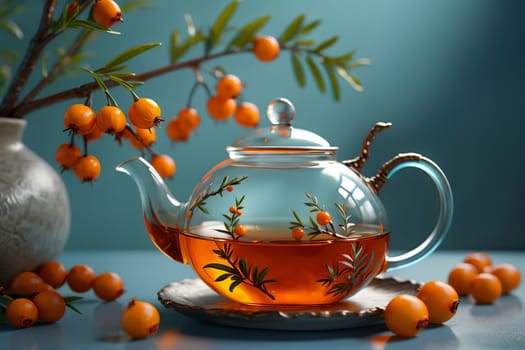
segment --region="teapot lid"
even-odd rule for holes
[[[292,153],[306,153],[310,154],[318,152],[334,154],[338,148],[331,146],[327,140],[315,133],[306,130],[292,127],[292,123],[296,115],[295,109],[292,103],[288,100],[284,98],[279,98],[270,102],[267,108],[267,117],[271,124],[269,128],[260,128],[249,134],[239,138],[227,149],[230,155],[240,152],[250,150],[254,152],[259,152],[263,151],[267,152],[276,153],[284,152],[289,155]]]

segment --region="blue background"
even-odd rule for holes
[[[208,63],[208,67],[219,64],[246,82],[245,98],[257,104],[262,111],[274,97],[285,97],[294,102],[297,112],[296,126],[317,132],[339,148],[339,160],[350,159],[359,153],[363,138],[375,121],[391,121],[394,127],[378,136],[372,147],[371,158],[363,170],[366,176],[373,176],[381,164],[399,152],[416,151],[433,159],[447,174],[455,196],[455,213],[453,226],[441,249],[525,249],[525,241],[522,226],[524,188],[523,139],[525,60],[525,26],[523,22],[524,1],[468,0],[399,1],[279,0],[241,2],[232,24],[241,25],[258,16],[270,13],[273,17],[262,33],[276,35],[297,15],[303,12],[308,20],[321,19],[323,25],[311,35],[319,42],[335,34],[340,34],[340,40],[331,50],[334,54],[356,49],[358,57],[370,58],[372,65],[355,71],[365,87],[359,94],[341,81],[341,101],[336,103],[329,94],[321,95],[309,75],[305,89],[297,88],[288,53],[284,51],[274,63],[262,64],[248,53]],[[113,170],[117,163],[138,154],[129,146],[118,147],[108,136],[89,148],[101,161],[103,168],[100,178],[92,184],[81,184],[70,172],[63,175],[70,197],[72,212],[72,229],[66,249],[154,249],[144,230],[138,193],[131,179]],[[122,32],[120,36],[101,35],[87,47],[95,56],[89,60],[91,68],[97,68],[124,49],[147,42],[164,42],[162,46],[132,61],[129,69],[140,72],[168,64],[169,34],[176,28],[185,29],[184,14],[191,13],[197,27],[207,27],[228,1],[155,1],[155,8],[124,14],[125,22],[114,28]],[[201,90],[194,99],[194,106],[202,112],[202,122],[197,133],[187,143],[171,145],[160,128],[157,150],[171,153],[177,163],[177,174],[168,184],[179,199],[185,200],[202,175],[215,164],[226,157],[225,147],[247,131],[232,122],[215,123],[205,113],[205,94]],[[430,180],[417,171],[406,170],[397,174],[380,192],[390,217],[394,249],[410,249],[433,227],[437,212],[437,195]],[[63,132],[62,115],[67,105],[83,101],[70,100],[27,114],[28,125],[24,137],[25,143],[53,165],[55,147],[68,140]],[[155,98],[162,107],[164,117],[172,117],[185,103],[194,77],[190,70],[182,70],[151,80],[137,90],[140,95]],[[27,38],[32,34],[41,6],[35,1],[19,19]],[[78,75],[58,81],[43,94],[52,93],[88,81],[88,76]],[[128,106],[132,98],[122,88],[112,92],[122,106]],[[2,45],[22,50],[24,44],[1,33]],[[104,104],[103,95],[96,93],[95,106]]]

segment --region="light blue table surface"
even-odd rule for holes
[[[142,349],[160,350],[173,349],[223,349],[227,350],[288,349],[374,349],[525,349],[525,315],[523,308],[525,297],[525,288],[523,284],[509,295],[500,298],[492,305],[476,305],[468,298],[462,298],[458,314],[444,325],[425,329],[415,338],[401,339],[394,336],[382,325],[363,328],[323,331],[274,331],[229,327],[198,321],[163,307],[157,299],[157,292],[170,281],[196,277],[190,267],[174,263],[152,248],[148,251],[66,251],[58,258],[68,267],[81,263],[90,264],[97,272],[114,271],[121,275],[125,282],[126,294],[117,301],[108,303],[101,302],[90,292],[83,294],[84,299],[76,305],[82,312],[81,316],[68,309],[62,320],[55,324],[34,326],[27,329],[16,329],[6,325],[0,325],[0,350],[14,349],[18,350],[105,349],[121,349],[125,350]],[[120,314],[127,302],[132,297],[154,303],[162,314],[159,334],[143,340],[130,340],[120,328]],[[466,252],[443,252],[439,251],[414,266],[392,272],[385,275],[423,282],[436,279],[446,281],[449,270],[465,256]],[[525,252],[489,252],[495,263],[508,262],[516,265],[525,272]],[[66,286],[59,290],[65,295],[71,294]]]

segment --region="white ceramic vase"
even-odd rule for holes
[[[67,193],[61,177],[50,165],[25,146],[22,142],[22,135],[27,122],[21,119],[7,118],[0,118],[0,284],[5,285],[13,276],[22,271],[31,271],[41,263],[56,258],[63,249],[68,237],[70,228],[70,208]]]

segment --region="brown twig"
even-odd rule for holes
[[[14,109],[15,115],[25,115],[39,108],[66,100],[72,98],[82,98],[87,96],[94,91],[100,89],[100,86],[95,82],[91,82],[64,91],[22,104],[21,104]],[[204,62],[219,58],[225,56],[249,51],[249,48],[241,50],[222,52],[192,59],[183,62],[170,64],[165,66],[138,74],[134,76],[129,80],[144,81],[150,79],[184,68],[192,68],[199,65]],[[111,80],[103,81],[109,89],[110,88],[117,86],[118,84]]]
[[[17,78],[13,79],[0,106],[0,115],[12,115],[12,112],[15,107],[16,102],[30,75],[34,69],[36,63],[42,51],[52,37],[46,34],[51,24],[56,4],[56,0],[47,0],[44,4],[44,8],[42,12],[42,16],[37,31],[31,40],[20,65],[19,66],[15,75]]]
[[[17,106],[22,106],[33,100],[41,91],[44,88],[59,75],[70,62],[71,58],[81,50],[93,33],[91,30],[83,30],[73,42],[71,46],[64,55],[63,54],[60,58],[49,72],[26,96]],[[83,2],[78,12],[81,13],[91,4],[92,0]],[[15,112],[16,112],[18,108],[14,108]]]

